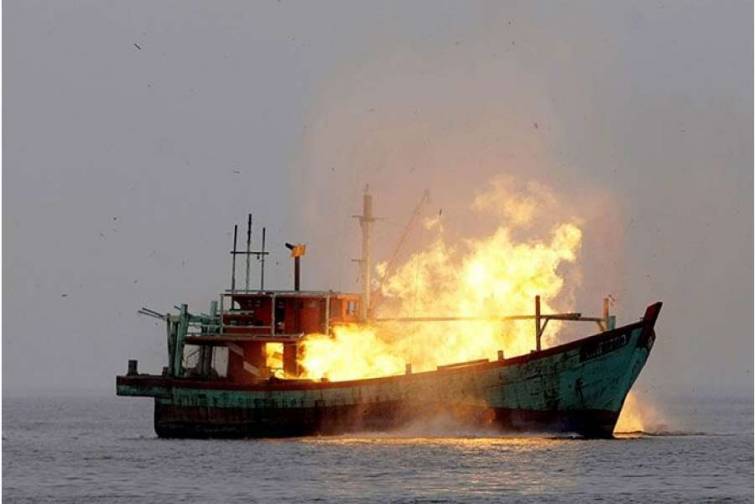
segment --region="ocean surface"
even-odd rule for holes
[[[152,403],[150,399],[89,396],[3,398],[2,482],[3,502],[107,503],[396,502],[753,502],[753,398],[676,398],[663,404],[665,422],[651,429],[655,432],[628,434],[614,440],[585,440],[568,436],[492,435],[487,432],[467,432],[450,424],[418,425],[390,434],[269,440],[157,440],[152,427]]]

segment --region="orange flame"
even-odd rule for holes
[[[626,398],[615,428],[615,432],[628,434],[637,433],[647,433],[654,432],[664,429],[665,425],[662,414],[648,398],[638,396],[634,391],[630,391]]]
[[[511,179],[495,179],[490,190],[475,198],[472,211],[492,214],[507,221],[486,237],[450,243],[445,239],[443,226],[439,217],[425,222],[426,227],[437,235],[428,249],[415,253],[384,279],[385,263],[377,266],[383,303],[376,310],[376,317],[425,317],[452,316],[481,319],[449,322],[394,322],[365,326],[336,326],[333,335],[311,334],[304,339],[299,363],[305,377],[330,379],[334,381],[401,374],[409,363],[414,371],[430,370],[440,365],[484,358],[495,358],[500,349],[510,356],[526,353],[534,346],[534,323],[530,321],[504,322],[499,318],[510,315],[533,314],[533,298],[540,294],[542,313],[555,312],[554,307],[567,308],[559,297],[563,292],[564,276],[560,266],[575,262],[582,238],[581,230],[573,220],[557,223],[543,236],[533,236],[528,239],[515,239],[515,228],[530,226],[545,209],[553,207],[554,197],[545,187],[529,182],[523,191],[513,192]],[[546,345],[554,341],[559,325],[551,321],[544,339]]]

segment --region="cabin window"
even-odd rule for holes
[[[199,362],[199,346],[186,344],[183,348],[182,362],[182,366],[188,375],[200,375]]]
[[[285,303],[281,301],[277,301],[275,307],[275,332],[280,333],[284,332],[285,328]]]
[[[350,300],[347,302],[346,313],[348,315],[356,315],[358,310],[358,302],[354,300]]]
[[[220,377],[227,377],[228,365],[228,347],[214,347],[213,350],[211,363],[212,369],[211,373],[215,376]]]

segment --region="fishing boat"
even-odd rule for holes
[[[142,307],[140,313],[166,322],[168,361],[161,374],[140,374],[137,360],[129,360],[127,374],[116,377],[116,395],[154,397],[154,427],[159,438],[230,438],[323,435],[362,431],[386,431],[446,414],[464,424],[508,431],[570,433],[593,438],[611,438],[626,396],[645,364],[655,340],[655,325],[662,303],[650,304],[640,320],[618,327],[605,299],[601,316],[590,317],[577,313],[542,313],[539,295],[534,298],[534,314],[508,315],[501,320],[533,320],[534,349],[522,355],[506,356],[501,349],[496,358],[440,365],[436,369],[414,372],[409,362],[402,374],[353,380],[301,379],[299,363],[302,341],[309,334],[331,334],[339,325],[354,324],[453,322],[464,318],[453,316],[375,318],[371,310],[370,229],[374,220],[371,195],[364,193],[362,214],[358,216],[362,231],[361,293],[300,290],[300,261],[307,248],[301,244],[287,244],[294,261],[294,290],[267,290],[264,285],[265,231],[263,227],[261,250],[251,250],[251,215],[248,219],[246,250],[237,250],[238,227],[234,228],[231,287],[210,303],[207,313],[191,313],[186,304],[176,305],[177,313],[164,313]],[[542,337],[549,321],[594,323],[598,328],[596,334],[543,349]],[[267,366],[268,345],[282,346],[282,374]],[[249,279],[251,257],[260,261],[260,288],[250,288]],[[246,275],[243,288],[236,283],[236,257],[246,259]]]

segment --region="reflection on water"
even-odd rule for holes
[[[412,436],[396,435],[396,433],[375,433],[365,432],[357,435],[329,436],[302,438],[300,442],[327,445],[364,445],[387,446],[395,445],[406,446],[418,445],[427,446],[440,446],[447,448],[462,450],[484,448],[484,449],[497,448],[517,450],[530,450],[545,449],[574,438],[569,436],[557,437],[544,437],[534,434],[530,436],[514,435],[500,435],[496,437],[478,437],[466,435],[450,437],[430,436]]]

